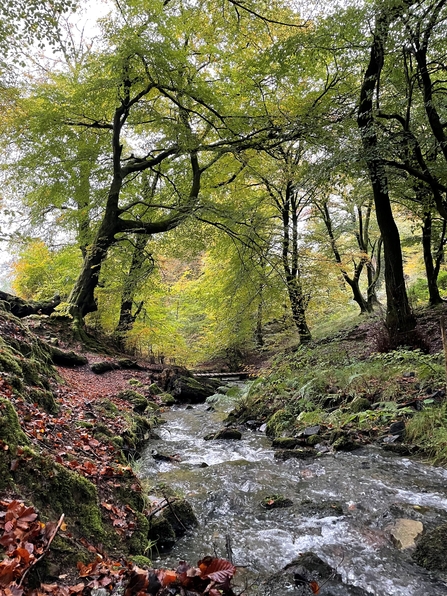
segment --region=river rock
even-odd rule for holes
[[[299,443],[298,439],[294,437],[277,437],[279,438],[275,438],[272,442],[272,447],[276,448],[287,449],[292,449],[296,448]]]
[[[232,428],[226,428],[214,433],[210,433],[205,436],[203,440],[216,440],[220,439],[229,440],[240,440],[242,437],[242,433],[238,429]]]
[[[305,448],[301,449],[282,449],[277,451],[274,455],[275,459],[283,460],[284,461],[292,458],[299,459],[306,459],[311,458],[316,456],[316,451],[312,448]]]
[[[343,583],[339,574],[330,566],[312,552],[306,552],[290,563],[280,571],[272,575],[260,585],[257,594],[261,596],[283,596],[287,594],[295,596],[308,596],[313,593],[329,594],[333,596],[365,596],[369,594],[359,587],[351,586]],[[319,588],[324,585],[324,591]]]
[[[413,554],[413,559],[420,565],[428,570],[447,571],[447,523],[445,523],[426,533],[417,543],[415,552]]]
[[[390,529],[391,540],[396,547],[402,550],[415,547],[415,540],[423,533],[423,525],[420,521],[416,521],[411,519],[399,518]]]

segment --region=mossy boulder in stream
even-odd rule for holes
[[[148,537],[154,544],[154,551],[166,551],[173,547],[178,538],[182,536],[189,530],[198,525],[198,521],[190,504],[184,499],[177,495],[171,490],[164,487],[160,490],[164,498],[155,498],[158,503],[154,508],[154,513],[149,516],[149,528]]]
[[[413,555],[413,559],[420,565],[428,570],[439,571],[447,571],[447,523],[439,526],[423,535],[416,545],[416,549]]]

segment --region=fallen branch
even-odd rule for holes
[[[18,584],[19,588],[21,586],[27,574],[32,567],[42,560],[42,558],[46,555],[50,548],[51,544],[62,524],[65,516],[65,514],[62,514],[51,537],[48,539],[48,543],[45,548],[42,554],[30,564],[30,565],[24,572]]]

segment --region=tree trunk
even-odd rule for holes
[[[133,246],[132,258],[128,273],[125,278],[122,293],[121,300],[119,322],[114,332],[123,338],[132,328],[143,306],[143,302],[139,303],[133,313],[135,294],[142,280],[149,272],[143,273],[143,267],[148,255],[144,252],[149,241],[149,237],[145,235],[138,235]],[[153,260],[150,270],[152,271],[153,267]]]
[[[283,237],[282,244],[282,258],[289,298],[292,312],[292,316],[299,333],[301,343],[308,343],[312,337],[306,319],[306,312],[307,300],[304,295],[300,278],[300,273],[298,265],[298,203],[296,199],[295,191],[291,182],[288,182],[286,190],[286,195],[281,209]],[[291,242],[289,229],[290,223],[290,214],[292,217],[292,240]]]
[[[440,268],[435,266],[432,253],[432,216],[431,211],[427,211],[424,215],[422,233],[422,237],[423,253],[426,273],[429,296],[429,302],[431,306],[443,303],[443,301],[440,295],[437,280],[439,269]]]
[[[377,219],[383,242],[387,301],[386,323],[390,334],[403,333],[414,329],[416,322],[410,307],[406,291],[401,247],[399,233],[392,212],[388,189],[388,180],[384,165],[379,153],[378,142],[373,114],[373,96],[378,86],[384,59],[384,47],[392,17],[389,12],[383,11],[377,16],[373,43],[371,49],[369,63],[364,76],[361,90],[358,117],[358,124],[361,134],[366,161],[372,186]]]

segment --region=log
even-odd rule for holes
[[[50,301],[27,301],[14,295],[1,291],[0,292],[0,301],[4,302],[3,306],[16,317],[21,318],[34,314],[50,315],[60,303],[61,299],[59,295],[55,295]]]

